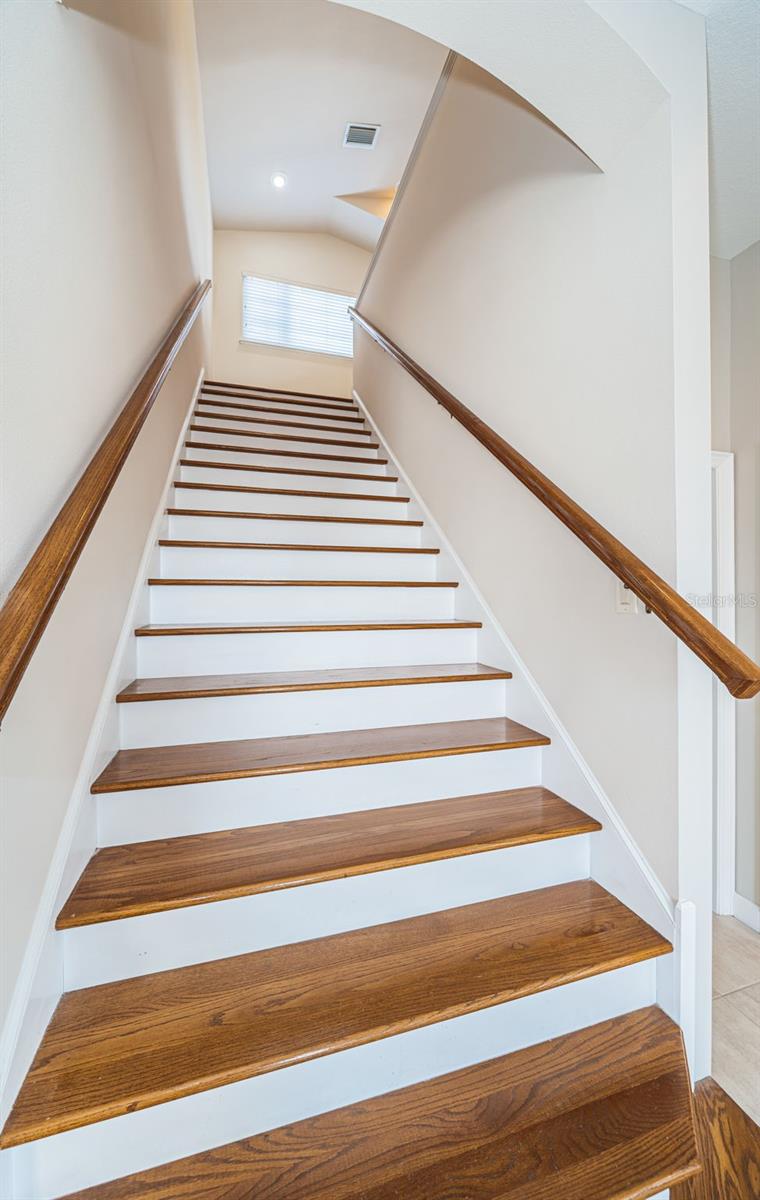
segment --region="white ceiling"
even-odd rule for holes
[[[397,185],[442,68],[447,50],[399,25],[323,0],[195,0],[198,43],[214,222],[218,229],[283,229],[327,232],[371,249],[383,224],[378,217],[337,197]],[[370,151],[342,147],[346,122],[381,124],[375,147]],[[287,187],[277,191],[270,182],[274,171],[287,174]]]
[[[719,257],[730,259],[760,239],[760,0],[678,0],[685,6],[703,15],[706,21],[709,103],[711,216],[711,251]]]

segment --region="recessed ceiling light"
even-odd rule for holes
[[[271,182],[274,187],[278,189],[281,189],[285,187],[287,183],[287,176],[281,172],[275,172],[271,177]]]

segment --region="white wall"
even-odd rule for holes
[[[458,61],[366,289],[361,309],[443,383],[666,577],[675,572],[672,282],[668,107],[652,114],[604,175],[564,136],[504,86],[465,60]],[[603,567],[481,447],[445,415],[364,336],[359,334],[355,384],[527,664],[665,886],[677,896],[677,796],[676,651],[673,637],[652,618],[615,615],[615,581]]]
[[[69,0],[67,6],[30,0],[0,5],[3,129],[3,219],[2,494],[3,584],[10,587],[199,278],[211,275],[211,224],[191,0],[135,4],[128,0]],[[0,1019],[5,1015],[25,956],[40,951],[29,940],[53,860],[150,523],[204,356],[203,326],[199,323],[178,358],[58,605],[6,717],[0,737],[2,760],[2,989]]]
[[[713,390],[713,448],[735,453],[735,474],[736,636],[738,645],[757,662],[760,656],[760,241],[731,260],[711,259]],[[737,734],[736,891],[756,905],[760,905],[760,698],[737,704]]]
[[[209,377],[223,381],[346,396],[351,395],[352,361],[336,356],[309,353],[241,342],[242,296],[242,273],[248,273],[358,295],[370,258],[369,251],[331,235],[318,233],[217,230],[214,235],[214,298],[213,345]]]

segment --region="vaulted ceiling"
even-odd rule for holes
[[[284,229],[328,232],[371,249],[383,227],[378,204],[358,202],[360,197],[386,195],[398,183],[446,57],[445,48],[399,25],[323,0],[195,0],[198,43],[214,222],[219,229]],[[348,121],[381,125],[373,150],[343,147],[343,135]],[[273,188],[270,177],[279,171],[288,177],[285,188]]]

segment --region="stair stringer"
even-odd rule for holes
[[[405,467],[356,388],[353,395],[389,461],[389,468],[412,498],[409,515],[423,518],[423,544],[440,546],[441,575],[459,579],[455,602],[455,617],[482,621],[482,629],[478,631],[478,658],[513,672],[508,694],[510,717],[550,736],[551,744],[542,749],[542,783],[602,823],[602,829],[591,842],[591,876],[674,944],[674,952],[657,963],[657,1002],[684,1029],[688,1058],[692,1061],[692,1024],[688,1014],[693,1011],[695,987],[691,921],[681,921],[689,906],[676,904],[648,862],[609,797],[495,615],[460,556],[415,487]]]

